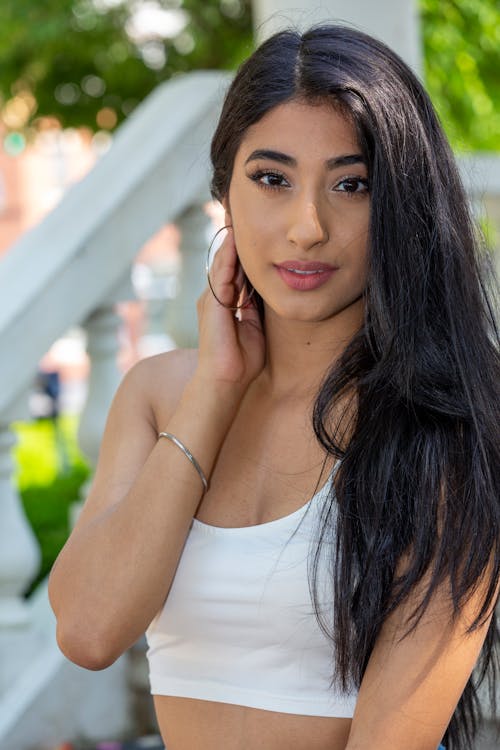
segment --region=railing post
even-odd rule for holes
[[[150,356],[170,350],[176,347],[176,343],[167,332],[167,323],[170,307],[177,294],[180,260],[178,252],[174,257],[163,258],[146,264],[138,263],[134,268],[132,275],[134,290],[138,298],[143,302],[146,319],[144,329],[137,345],[137,354],[141,357]]]
[[[23,594],[38,572],[40,564],[40,550],[35,536],[25,515],[21,500],[14,482],[14,462],[12,456],[12,450],[17,441],[16,437],[11,427],[12,415],[3,415],[0,424],[0,629],[28,625],[30,621],[28,609],[23,598]],[[21,414],[16,413],[16,417],[23,416],[27,408],[21,407]]]
[[[215,230],[212,220],[208,217],[201,203],[192,206],[179,217],[176,223],[181,233],[181,241],[180,245],[181,259],[177,295],[170,305],[167,320],[167,332],[172,336],[178,347],[196,347],[198,338],[196,302],[206,285],[205,266],[205,260],[209,245]]]
[[[92,469],[96,467],[101,442],[110,406],[122,376],[117,364],[117,356],[119,349],[119,332],[122,325],[122,319],[115,309],[116,302],[135,298],[129,273],[126,278],[118,284],[114,291],[110,294],[106,304],[95,310],[86,320],[83,325],[87,335],[87,350],[90,360],[90,370],[86,400],[80,419],[77,436],[80,449],[90,462]],[[73,503],[70,512],[70,527],[73,527],[92,482],[92,476],[80,489],[80,500]]]
[[[94,469],[98,458],[100,443],[110,405],[121,378],[116,360],[119,347],[118,333],[122,322],[120,317],[116,312],[113,304],[101,307],[96,310],[88,317],[83,326],[87,334],[87,350],[90,360],[90,369],[87,395],[84,408],[81,415],[78,431],[78,440],[80,448],[91,464]]]

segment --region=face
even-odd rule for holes
[[[228,196],[222,201],[226,212],[226,224],[232,224],[239,258],[247,277],[264,300],[265,307],[290,320],[313,321],[325,320],[353,306],[358,306],[362,321],[363,296],[366,281],[369,210],[368,176],[353,124],[339,111],[324,102],[316,106],[296,101],[278,105],[247,130],[236,154]]]

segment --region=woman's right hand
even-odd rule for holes
[[[208,286],[198,300],[197,306],[199,329],[199,346],[198,365],[194,377],[212,385],[228,386],[241,392],[240,397],[263,368],[265,357],[265,339],[258,311],[253,297],[240,309],[237,318],[234,311],[223,306],[235,306],[245,284],[245,277],[237,255],[232,227],[229,227],[226,235],[214,258],[210,271],[210,280],[216,295],[223,304],[218,301]]]

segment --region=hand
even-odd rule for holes
[[[258,312],[253,296],[245,307],[240,308],[236,317],[234,311],[225,307],[216,300],[208,285],[197,303],[199,327],[199,356],[196,376],[214,384],[226,384],[241,390],[241,396],[263,368],[265,355],[265,340]],[[219,300],[226,305],[236,306],[243,290],[245,296],[245,277],[237,255],[232,228],[229,228],[221,246],[215,256],[210,272],[212,285]]]

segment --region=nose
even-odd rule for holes
[[[287,235],[287,239],[293,244],[302,249],[306,250],[319,244],[323,244],[327,241],[329,237],[326,224],[324,218],[320,218],[316,204],[310,200],[301,204],[295,203],[292,209],[291,218]]]

